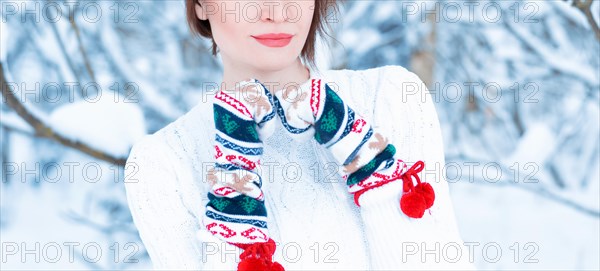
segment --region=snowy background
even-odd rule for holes
[[[386,65],[401,65],[418,74],[431,90],[442,126],[446,155],[446,174],[463,240],[475,244],[475,265],[481,269],[600,269],[600,28],[600,1],[552,1],[347,1],[328,16],[334,39],[319,48],[318,66],[327,69],[364,69]],[[150,269],[149,260],[130,217],[123,186],[123,165],[132,144],[143,135],[155,132],[191,109],[202,98],[202,83],[220,79],[221,61],[209,55],[210,41],[191,37],[185,21],[184,1],[125,1],[2,1],[0,58],[2,90],[1,128],[2,169],[0,216],[2,269]]]

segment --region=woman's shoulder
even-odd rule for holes
[[[166,126],[153,133],[147,134],[140,138],[134,142],[131,148],[127,160],[128,165],[133,162],[138,163],[141,161],[154,161],[164,159],[164,155],[166,151],[166,143],[164,139],[166,134],[174,129],[174,124],[179,121],[179,118]]]
[[[382,96],[392,95],[394,99],[401,95],[407,95],[418,96],[424,99],[428,91],[427,87],[417,74],[402,66],[398,65],[388,65],[373,68],[358,70],[347,69],[333,70],[326,70],[321,73],[328,83],[332,84],[333,88],[338,88],[345,95],[349,96],[353,100],[371,100],[382,93]],[[346,90],[350,93],[345,94]],[[422,101],[423,99],[418,99],[418,101]]]
[[[207,140],[193,140],[193,138],[200,138],[207,135],[207,131],[203,128],[208,121],[213,120],[207,117],[209,112],[207,110],[210,101],[201,101],[184,114],[172,121],[153,133],[148,134],[135,141],[130,151],[130,157],[135,154],[167,154],[167,152],[176,152],[181,149],[186,149],[192,142],[201,143]]]
[[[426,96],[428,92],[427,88],[418,75],[404,67],[399,65],[388,65],[361,70],[343,69],[336,70],[330,69],[319,73],[336,93],[348,98],[350,102],[358,107],[363,109],[363,113],[369,114],[368,111],[371,111],[376,104],[381,105],[381,103],[397,103],[401,101],[404,103],[417,103],[425,101],[423,98],[430,100]]]
[[[148,176],[160,171],[166,173],[170,170],[168,155],[169,151],[162,137],[165,128],[164,128],[152,134],[147,134],[136,141],[131,148],[125,165],[124,172],[125,183],[127,188],[131,187],[130,183],[140,183],[138,182],[148,183]],[[151,174],[146,174],[149,172],[154,172]],[[134,186],[139,188],[139,185]]]
[[[340,87],[342,94],[352,98],[352,102],[359,106],[359,110],[365,117],[372,118],[375,124],[385,133],[397,137],[393,141],[400,146],[402,142],[412,142],[411,138],[426,133],[432,134],[431,144],[435,145],[436,153],[442,150],[441,144],[442,140],[439,120],[433,97],[425,84],[417,74],[402,66],[396,65],[388,65],[364,70],[330,70],[325,73],[329,81],[335,81]],[[336,81],[336,79],[344,79]]]

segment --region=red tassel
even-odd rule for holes
[[[268,242],[248,244],[233,244],[245,250],[240,256],[241,261],[238,265],[238,271],[285,271],[282,265],[276,262],[272,262],[272,256],[276,249],[276,245],[274,241],[270,237]]]
[[[285,270],[282,265],[277,262],[271,262],[264,259],[248,258],[247,258],[243,260],[238,264],[238,271],[285,271]]]

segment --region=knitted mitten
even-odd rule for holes
[[[357,113],[334,92],[329,84],[325,83],[320,79],[311,79],[306,83],[296,88],[283,89],[274,93],[274,102],[284,127],[298,140],[305,140],[308,136],[313,137],[319,144],[324,145],[341,166],[339,173],[346,182],[349,192],[354,194],[355,203],[359,206],[359,198],[365,192],[393,181],[403,180],[403,188],[400,204],[401,210],[408,216],[414,218],[421,218],[426,210],[432,206],[435,198],[434,192],[430,184],[421,182],[417,174],[423,169],[424,165],[422,161],[418,161],[409,170],[403,160],[396,158],[396,149],[383,134],[374,130],[369,121]],[[415,177],[417,184],[412,181]]]
[[[215,140],[215,157],[216,161],[213,168],[208,171],[207,178],[211,188],[208,194],[209,201],[202,221],[206,229],[221,240],[245,250],[240,256],[241,261],[238,265],[238,270],[284,270],[278,262],[272,263],[272,256],[275,251],[275,243],[269,236],[266,218],[267,214],[262,187],[262,179],[260,175],[260,158],[263,152],[263,140],[273,133],[275,115],[272,97],[263,85],[253,78],[239,82],[234,90],[224,90],[216,93],[213,106],[216,131]]]

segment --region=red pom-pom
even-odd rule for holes
[[[433,204],[435,199],[435,195],[434,191],[432,187],[429,183],[420,183],[414,188],[414,192],[415,192],[421,195],[425,201],[426,205],[425,204],[425,209],[429,209]]]
[[[283,266],[277,262],[274,262],[272,265],[270,270],[273,271],[285,271]]]
[[[270,269],[267,262],[262,259],[252,258],[247,258],[243,259],[238,265],[238,271],[269,271]]]
[[[270,238],[267,242],[261,243],[256,243],[248,245],[246,244],[241,245],[241,248],[245,250],[240,256],[241,261],[238,265],[238,271],[285,271],[282,265],[276,262],[272,262],[271,258],[274,253],[276,249],[276,243]]]
[[[404,194],[400,201],[400,207],[403,212],[408,216],[414,218],[420,218],[423,216],[426,209],[426,201],[420,193],[416,193],[414,190]]]

